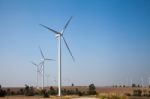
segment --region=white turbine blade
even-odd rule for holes
[[[64,37],[62,36],[63,39],[68,50],[73,60],[74,62],[75,60],[73,56],[69,47]]]
[[[44,25],[40,24],[41,26],[51,31],[56,34],[60,34],[60,33]]]
[[[40,47],[39,47],[42,58],[45,59],[44,55]]]
[[[66,29],[72,18],[72,15],[69,20],[67,22],[62,31],[62,35]]]
[[[50,59],[46,58],[44,60],[56,61],[54,59]]]
[[[36,63],[32,62],[31,62],[33,65],[38,66]]]

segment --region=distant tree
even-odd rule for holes
[[[2,97],[6,96],[7,93],[4,89],[3,91],[1,84],[0,86],[0,97]]]
[[[138,83],[137,87],[140,88],[140,85]]]
[[[9,92],[12,94],[10,95],[14,95],[17,94],[13,91]]]
[[[7,91],[7,95],[11,95],[10,89],[8,87]]]
[[[42,90],[42,94],[44,98],[48,98],[49,96],[48,92],[44,89]]]
[[[90,84],[89,87],[88,94],[91,95],[95,95],[96,93],[95,89],[96,91],[96,88],[94,84]]]
[[[142,91],[139,89],[135,89],[137,90],[133,90],[133,96],[141,96],[142,95]]]
[[[83,94],[80,90],[78,94],[79,96],[83,96]]]
[[[72,82],[71,86],[73,87],[74,85]]]
[[[24,89],[20,88],[22,89],[19,90],[21,95],[25,94],[24,93]]]
[[[133,82],[132,87],[136,87],[136,83],[135,85]]]
[[[65,89],[63,89],[62,92],[63,95],[66,95],[67,94],[67,90]]]
[[[138,92],[138,96],[141,96],[142,94],[142,92],[139,88]]]
[[[116,88],[119,86],[115,85],[115,89]]]
[[[75,89],[75,94],[78,94],[79,92],[78,88]]]
[[[124,88],[127,86],[123,85]]]
[[[57,93],[57,91],[51,86],[48,93],[51,95],[56,95]]]
[[[28,96],[33,96],[34,94],[34,88],[31,86],[25,85],[25,95]]]

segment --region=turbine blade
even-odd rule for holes
[[[62,31],[62,35],[66,29],[72,18],[72,15],[65,25]]]
[[[44,25],[40,24],[41,26],[51,31],[56,34],[60,34],[60,33]]]
[[[73,56],[69,47],[64,37],[62,36],[63,39],[68,50],[74,62],[75,62],[75,60]]]
[[[44,60],[56,61],[54,59],[50,59],[46,58]]]
[[[42,58],[45,59],[44,55],[40,47],[39,47]]]
[[[32,64],[36,66],[39,66],[37,64],[31,61],[31,65]]]

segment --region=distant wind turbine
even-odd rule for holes
[[[148,77],[148,81],[149,85],[147,86],[150,86],[150,77]]]
[[[40,47],[39,46],[40,52],[42,57],[41,62],[43,69],[42,67],[43,71],[43,78],[42,89],[44,89],[44,82],[45,78],[44,80],[45,73],[44,64],[45,66],[45,61],[55,61],[52,59],[45,58],[43,53]]]
[[[64,42],[74,62],[75,60],[68,45],[63,35],[64,35],[64,33],[66,29],[72,18],[71,16],[70,18],[65,25],[62,31],[60,32],[59,32],[48,27],[44,25],[40,24],[41,26],[49,30],[55,34],[56,34],[56,38],[58,39],[58,96],[61,96],[61,40],[62,38]]]
[[[141,77],[141,86],[144,87],[144,82],[143,84],[144,80],[143,82],[143,77]]]
[[[33,62],[31,62],[35,67],[36,65],[37,71],[37,88],[39,88],[38,84],[39,86],[38,79],[38,75],[41,74],[41,70],[39,66],[41,65],[39,64],[37,64]]]

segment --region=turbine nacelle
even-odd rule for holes
[[[45,61],[45,59],[41,58],[41,60],[40,58],[41,62]]]
[[[60,34],[56,34],[55,37],[58,38],[58,37],[62,36],[61,32]]]

